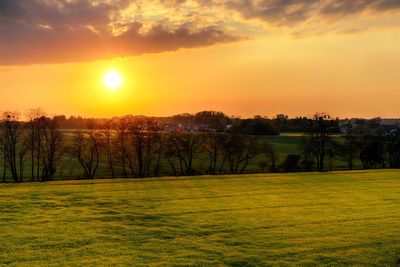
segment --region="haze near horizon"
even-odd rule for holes
[[[162,116],[188,112],[192,113],[203,110],[219,110],[231,115],[246,117],[258,114],[269,116],[282,113],[292,116],[306,116],[318,111],[325,111],[340,117],[400,117],[397,104],[400,94],[400,78],[398,71],[400,64],[400,2],[387,0],[333,1],[231,0],[200,0],[100,1],[88,0],[60,1],[29,0],[14,1],[6,0],[0,2],[0,98],[1,110],[23,110],[40,107],[50,114],[80,115],[88,117],[107,117],[131,114]]]

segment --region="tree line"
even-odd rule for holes
[[[116,122],[109,120],[99,125],[91,123],[84,129],[78,129],[71,132],[60,128],[57,117],[50,118],[36,110],[29,112],[27,121],[21,121],[18,112],[3,112],[0,128],[1,158],[3,162],[3,183],[11,178],[13,182],[32,181],[47,181],[55,179],[56,172],[67,166],[73,166],[80,169],[79,178],[92,179],[96,177],[101,165],[107,170],[107,175],[113,178],[120,177],[150,177],[164,175],[172,175],[176,176],[202,174],[244,173],[252,160],[257,157],[269,158],[274,155],[272,148],[269,144],[254,137],[240,134],[229,134],[221,132],[200,132],[196,133],[180,131],[173,131],[167,132],[160,128],[159,124],[150,119],[145,118],[140,120],[127,118],[120,119]],[[203,157],[201,167],[194,163],[199,161],[200,153]]]
[[[400,168],[400,130],[398,126],[384,127],[378,123],[374,123],[374,119],[370,121],[367,128],[367,123],[358,123],[353,126],[349,124],[345,126],[346,132],[338,135],[336,123],[331,118],[329,114],[323,113],[317,113],[308,122],[307,132],[302,139],[299,148],[300,153],[288,155],[282,165],[284,171],[313,171],[311,170],[325,171],[334,170],[334,160],[340,160],[344,162],[349,170],[353,170],[357,161],[361,163],[361,167],[365,169],[378,168]]]
[[[176,129],[168,132],[157,122],[148,118],[137,118],[127,117],[116,120],[90,121],[85,128],[68,131],[60,128],[59,117],[48,117],[39,110],[32,110],[26,114],[26,121],[21,121],[20,114],[13,112],[3,112],[0,126],[0,152],[3,168],[2,180],[15,182],[32,181],[47,181],[59,178],[61,172],[67,168],[75,168],[79,171],[75,178],[93,179],[99,176],[99,168],[105,170],[101,176],[116,178],[121,177],[134,177],[138,178],[170,175],[181,176],[208,174],[237,174],[256,171],[260,172],[320,171],[332,170],[334,160],[339,158],[347,164],[348,169],[353,169],[358,159],[364,168],[400,167],[400,137],[396,131],[387,132],[379,127],[373,131],[349,127],[345,134],[338,136],[337,120],[324,113],[318,113],[312,118],[307,119],[307,131],[299,145],[298,154],[289,154],[278,164],[278,154],[272,145],[256,135],[252,135],[245,131],[216,131],[189,132]],[[262,118],[256,118],[252,121],[241,120],[246,126],[242,128],[257,127],[263,129]],[[250,165],[257,165],[256,169],[249,170]]]
[[[185,113],[167,117],[155,117],[137,116],[129,115],[121,117],[114,117],[111,119],[115,122],[121,119],[128,119],[132,121],[151,120],[158,124],[162,130],[170,130],[178,128],[188,131],[209,131],[226,132],[253,135],[279,135],[280,132],[304,132],[308,126],[308,118],[304,117],[289,118],[285,115],[279,114],[274,118],[270,118],[258,115],[251,118],[243,118],[227,115],[222,112],[214,111],[202,111],[194,114]],[[82,129],[87,127],[87,125],[102,125],[110,119],[98,118],[86,118],[79,116],[75,116],[67,117],[63,115],[59,115],[54,117],[61,129]],[[337,127],[340,120],[335,120]]]

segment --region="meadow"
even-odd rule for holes
[[[40,183],[0,184],[0,264],[15,266],[100,266],[104,265],[165,266],[213,266],[326,265],[390,266],[398,264],[400,257],[400,236],[399,232],[400,216],[400,170],[375,170],[344,172],[206,176],[136,179],[113,179],[61,181]]]

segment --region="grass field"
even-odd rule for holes
[[[392,170],[346,172],[256,175],[177,178],[129,179],[82,181],[63,181],[43,183],[5,184],[0,185],[0,264],[9,264],[13,266],[58,265],[71,266],[83,265],[88,266],[112,265],[197,266],[213,265],[241,266],[338,264],[373,265],[396,265],[400,258],[400,171]]]

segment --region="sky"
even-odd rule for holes
[[[316,112],[326,112],[339,117],[400,117],[400,0],[392,0],[165,0],[0,0],[0,111],[15,110],[23,112],[31,108],[41,108],[51,115],[61,114],[91,117],[109,117],[130,114],[139,114],[160,116],[209,110],[222,111],[230,115],[245,117],[260,115],[272,117],[279,113],[295,116],[310,116]],[[118,90],[110,90],[103,82],[104,75],[111,70],[118,72],[124,80]]]

